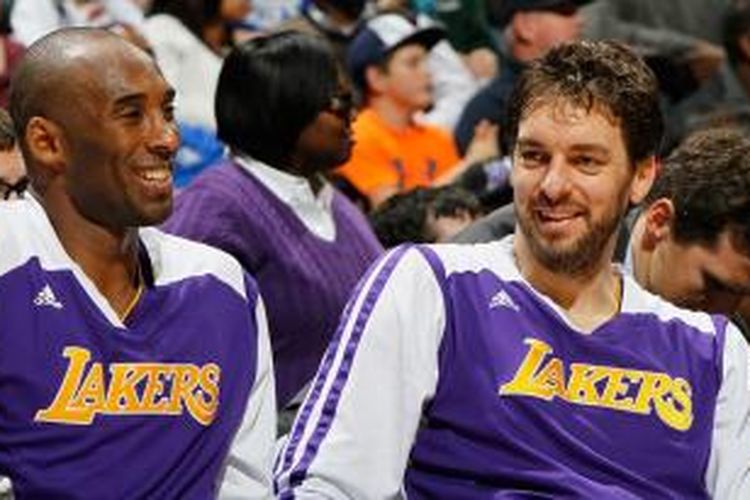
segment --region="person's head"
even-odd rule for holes
[[[23,196],[28,183],[25,166],[21,155],[12,121],[9,114],[3,109],[0,109],[0,201],[3,201]]]
[[[239,22],[245,19],[251,10],[250,0],[154,0],[150,14],[167,14],[177,19],[201,41],[205,38],[207,29],[219,23],[226,23]]]
[[[648,67],[631,50],[616,42],[583,42],[567,43],[554,49],[543,58],[534,62],[522,73],[509,100],[508,126],[513,162],[511,178],[520,231],[516,232],[520,242],[544,268],[557,273],[577,275],[595,271],[598,265],[611,259],[617,228],[630,203],[638,203],[649,189],[656,171],[655,157],[663,131],[663,120],[660,112],[657,80]]]
[[[151,58],[136,46],[105,30],[80,28],[71,28],[53,32],[30,46],[13,77],[11,84],[10,111],[33,187],[44,202],[68,209],[97,225],[117,230],[135,226],[159,224],[169,216],[172,203],[172,161],[179,142],[172,106],[174,92],[164,79]]]
[[[225,60],[219,78],[215,102],[219,138],[234,150],[282,170],[287,170],[306,177],[336,167],[348,160],[352,148],[351,133],[352,104],[349,88],[332,52],[324,40],[307,34],[292,32],[281,32],[272,35],[254,38],[234,48]]]
[[[389,248],[404,243],[424,243],[445,242],[466,227],[480,215],[480,203],[473,194],[456,186],[447,186],[438,188],[416,188],[406,192],[394,195],[379,206],[371,213],[370,218],[375,233],[384,247]]]
[[[521,60],[531,60],[541,56],[553,47],[565,42],[571,41],[579,38],[582,32],[584,23],[578,8],[592,0],[503,0],[501,19],[501,23],[506,26],[506,30],[512,55]]]
[[[347,68],[352,79],[366,103],[378,99],[386,99],[403,109],[412,112],[425,109],[433,103],[432,82],[427,63],[428,51],[445,35],[441,29],[432,27],[420,29],[404,16],[396,13],[386,13],[370,19],[350,44],[347,55]]]
[[[723,42],[728,60],[731,66],[735,68],[741,64],[747,66],[750,62],[750,0],[731,0],[724,13],[722,30]]]
[[[646,198],[639,219],[643,227],[640,240],[635,243],[639,250],[650,253],[650,258],[643,260],[644,269],[636,269],[636,274],[643,277],[645,287],[679,305],[715,312],[732,312],[744,296],[750,295],[750,138],[740,129],[716,128],[697,132],[687,138],[664,162],[663,169]]]
[[[343,22],[350,24],[357,22],[363,14],[366,4],[366,0],[311,0],[319,9],[329,15],[332,20]]]

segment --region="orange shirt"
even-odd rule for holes
[[[400,192],[419,186],[429,186],[434,180],[457,164],[460,160],[452,138],[448,132],[431,125],[415,124],[404,130],[397,130],[385,123],[372,109],[367,108],[358,115],[353,125],[355,143],[350,160],[337,171],[345,177],[358,189],[369,197],[380,190],[391,187],[395,188]]]

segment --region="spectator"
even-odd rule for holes
[[[467,151],[478,124],[485,120],[500,126],[500,134],[504,133],[507,100],[518,76],[525,64],[543,55],[552,47],[560,43],[578,38],[583,30],[583,21],[578,8],[592,0],[503,0],[502,9],[497,15],[507,46],[507,53],[501,55],[501,67],[497,76],[468,103],[454,133],[456,143],[460,152]]]
[[[483,127],[478,133],[473,147],[462,160],[458,156],[449,134],[438,127],[418,123],[414,118],[417,113],[426,109],[432,103],[431,78],[427,66],[427,53],[442,37],[442,31],[435,27],[419,29],[403,16],[389,12],[372,18],[359,33],[349,49],[348,64],[350,75],[364,97],[365,105],[354,124],[355,144],[351,159],[338,171],[345,177],[376,206],[394,194],[419,186],[442,185],[454,181],[471,163],[493,156],[496,152],[496,130],[490,126]]]
[[[251,40],[235,48],[224,62],[217,91],[216,110],[220,137],[232,150],[231,158],[205,172],[177,198],[175,213],[166,226],[168,230],[219,247],[234,255],[257,280],[267,305],[275,365],[279,409],[294,408],[312,378],[334,330],[345,303],[357,280],[382,250],[363,215],[324,179],[324,174],[347,160],[351,151],[351,94],[328,46],[319,38],[299,33],[285,32]]]
[[[387,200],[370,215],[371,222],[380,242],[388,249],[403,243],[426,243],[445,242],[476,219],[480,213],[480,204],[475,196],[461,188],[454,186],[445,186],[438,188],[416,188],[407,192],[395,195]]]
[[[8,114],[4,109],[0,109],[0,201],[23,197],[29,182],[24,164],[13,127],[13,123]]]
[[[112,24],[124,24],[140,29],[143,24],[143,13],[132,0],[14,0],[10,21],[15,37],[23,46],[27,46],[43,36],[59,28],[75,26],[106,27]]]
[[[12,480],[17,498],[96,498],[237,497],[238,493],[257,498],[270,495],[270,467],[275,419],[270,355],[263,307],[254,282],[230,256],[209,247],[167,235],[150,227],[166,219],[172,208],[171,163],[179,140],[172,114],[173,91],[148,54],[106,30],[68,28],[48,35],[30,46],[13,79],[10,108],[35,195],[0,205],[0,333],[6,354],[0,368],[3,389],[0,395],[0,470]]]

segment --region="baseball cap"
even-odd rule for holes
[[[501,4],[498,9],[498,25],[503,26],[508,24],[515,13],[527,11],[556,11],[565,12],[567,11],[574,12],[580,7],[592,2],[594,0],[501,0]]]
[[[368,66],[378,64],[384,60],[390,53],[406,45],[419,44],[429,50],[445,36],[444,29],[435,26],[420,28],[403,15],[395,13],[388,13],[376,16],[367,21],[354,38],[349,46],[347,53],[347,68],[354,84],[361,88],[365,87],[365,71]]]

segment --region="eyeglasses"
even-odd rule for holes
[[[23,198],[24,194],[28,187],[29,183],[29,177],[24,177],[12,184],[0,179],[0,199],[7,201],[13,196],[18,199]]]
[[[331,97],[326,111],[328,111],[343,119],[351,118],[352,113],[354,106],[354,101],[352,93],[343,91],[335,94]]]

